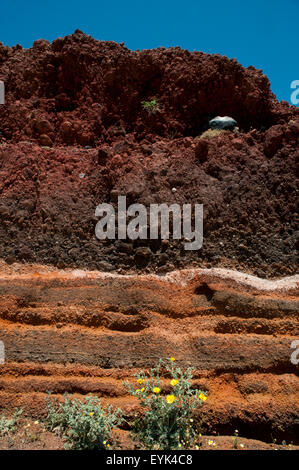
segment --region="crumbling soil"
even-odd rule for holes
[[[164,272],[188,266],[229,267],[267,277],[294,274],[296,270],[297,224],[297,177],[299,121],[298,109],[285,103],[278,103],[271,91],[267,77],[253,67],[244,68],[233,59],[175,48],[132,52],[117,43],[98,41],[77,31],[73,35],[55,40],[52,44],[42,40],[36,41],[31,49],[0,46],[0,77],[6,84],[6,104],[0,108],[0,257],[8,262],[23,261],[65,267],[77,267],[107,271],[149,271]],[[147,207],[152,203],[204,203],[204,242],[201,250],[185,251],[182,240],[101,241],[95,238],[96,206],[105,202],[116,204],[118,195],[126,195],[128,204],[141,203]],[[228,132],[201,138],[210,118],[216,115],[230,115],[238,121],[239,132]],[[160,110],[151,114],[143,109],[142,101],[157,98]]]

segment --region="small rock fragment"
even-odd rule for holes
[[[47,135],[46,134],[42,134],[39,139],[40,145],[44,146],[51,147],[53,143],[52,142],[51,138]]]

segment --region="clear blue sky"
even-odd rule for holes
[[[124,42],[126,47],[133,50],[150,48],[176,46],[191,50],[199,50],[210,53],[218,53],[236,59],[245,66],[253,65],[264,72],[269,77],[273,91],[279,99],[290,101],[290,82],[299,78],[299,0],[179,0],[112,0],[0,0],[0,41],[11,46],[18,43],[27,48],[31,46],[34,40],[41,38],[51,41],[60,36],[71,34],[77,28],[97,39]]]

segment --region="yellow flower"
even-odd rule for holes
[[[140,378],[137,380],[138,385],[139,384],[145,383],[144,382],[145,380]]]
[[[174,357],[170,357],[170,359],[173,363],[175,360],[175,358]]]
[[[202,394],[204,393],[199,393],[198,398],[202,401],[208,400],[207,399],[206,395]]]
[[[160,388],[158,387],[154,387],[152,391],[154,392],[152,393],[159,394],[160,392]]]
[[[176,379],[172,379],[170,383],[172,387],[176,386],[177,385],[179,381]]]
[[[144,387],[139,391],[144,392],[145,390],[145,388]]]
[[[172,403],[175,401],[175,396],[173,395],[167,395],[166,399],[167,403],[171,404]]]
[[[90,412],[89,415],[92,417],[94,414],[94,412]]]

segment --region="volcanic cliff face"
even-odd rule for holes
[[[138,368],[153,366],[159,358],[174,355],[181,366],[194,366],[196,385],[210,392],[203,410],[205,430],[223,433],[238,429],[243,435],[270,440],[275,437],[295,441],[298,434],[298,367],[290,361],[292,341],[298,337],[298,280],[296,276],[297,198],[299,115],[297,108],[278,102],[271,92],[267,77],[253,67],[245,69],[233,59],[175,48],[132,52],[117,43],[97,41],[77,30],[73,35],[52,42],[37,40],[31,49],[0,47],[0,78],[6,85],[6,104],[0,107],[0,259],[0,337],[6,347],[6,364],[0,368],[0,410],[21,406],[35,414],[43,413],[47,389],[60,396],[65,391],[74,394],[96,393],[107,401],[123,405],[129,414],[135,412],[136,403],[127,394],[121,383]],[[97,240],[95,236],[95,208],[106,201],[116,206],[119,195],[126,195],[128,204],[141,203],[147,207],[152,203],[202,203],[204,207],[204,243],[199,251],[184,250],[185,240]],[[208,121],[217,115],[230,115],[239,123],[236,131],[207,132]],[[141,102],[156,98],[159,110],[148,114]],[[260,280],[278,276],[291,276],[280,281]]]
[[[0,107],[0,218],[0,256],[9,262],[24,261],[107,270],[119,269],[125,271],[148,266],[149,270],[168,271],[176,267],[195,265],[237,267],[250,270],[262,276],[294,273],[296,264],[296,183],[295,168],[298,151],[299,116],[297,108],[278,103],[271,92],[267,77],[252,67],[245,69],[235,61],[216,55],[184,51],[179,48],[132,52],[117,43],[96,41],[78,31],[70,37],[56,39],[52,44],[42,40],[36,41],[31,49],[0,47],[0,77],[6,84],[6,104]],[[129,203],[204,203],[204,243],[201,251],[185,252],[180,241],[164,243],[137,240],[133,243],[115,242],[99,242],[94,235],[96,206],[103,202],[117,202],[117,195],[126,195]],[[238,121],[240,133],[228,132],[208,138],[201,135],[207,129],[209,119],[217,115],[230,115]],[[155,97],[158,101],[159,111],[149,114],[141,104]],[[137,247],[149,247],[136,253]]]
[[[1,78],[7,85],[7,105],[1,116],[1,130],[6,138],[16,140],[32,138],[41,139],[41,135],[46,135],[54,144],[98,144],[121,133],[133,133],[137,138],[147,137],[150,132],[164,136],[197,136],[205,127],[209,118],[219,115],[232,115],[238,122],[240,127],[246,131],[251,128],[266,129],[275,124],[284,123],[295,112],[288,106],[279,105],[271,92],[267,77],[253,67],[245,69],[234,59],[173,48],[133,52],[121,45],[111,42],[97,41],[77,30],[72,36],[58,39],[51,44],[43,40],[36,41],[31,49],[25,51],[19,46],[11,48],[0,46]],[[158,98],[162,112],[151,118],[142,110],[141,102],[154,96]]]

